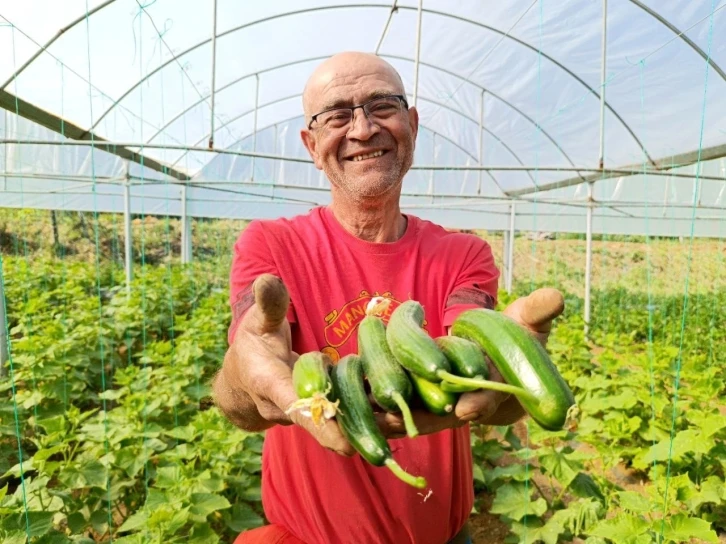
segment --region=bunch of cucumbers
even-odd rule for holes
[[[384,411],[402,414],[407,436],[414,439],[418,434],[409,406],[418,398],[423,406],[432,413],[443,416],[452,412],[460,393],[483,389],[499,390],[515,395],[523,408],[536,423],[548,430],[561,430],[577,411],[573,394],[539,341],[502,312],[480,308],[464,311],[453,322],[451,336],[431,337],[423,327],[425,309],[415,300],[404,301],[392,312],[386,326],[381,316],[390,300],[374,298],[358,328],[358,354],[345,355],[334,366],[326,355],[316,352],[302,354],[293,367],[293,383],[300,401],[294,408],[304,407],[317,424],[334,416],[344,435],[365,460],[376,466],[386,466],[403,481],[419,489],[426,486],[426,479],[406,473],[394,460],[387,441],[378,427],[364,384],[367,378],[372,398]],[[487,355],[507,383],[490,381]]]

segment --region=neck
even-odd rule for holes
[[[401,214],[397,194],[393,198],[382,201],[351,202],[344,199],[336,199],[334,194],[329,208],[338,222],[350,233],[363,240],[375,243],[388,243],[397,241],[405,234],[407,225],[407,218]]]

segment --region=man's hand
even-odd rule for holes
[[[223,366],[214,383],[214,390],[218,406],[235,425],[248,430],[262,430],[277,424],[286,425],[297,424],[309,431],[321,445],[342,455],[351,456],[356,452],[344,437],[335,421],[327,419],[321,427],[314,425],[311,419],[295,411],[286,414],[287,409],[298,399],[292,383],[292,367],[298,356],[291,348],[290,324],[285,317],[289,304],[289,293],[278,277],[264,273],[254,281],[253,288],[255,303],[245,314],[240,323],[233,342],[225,358]]]
[[[515,395],[491,390],[478,390],[461,394],[452,414],[441,417],[423,410],[412,411],[415,423],[421,435],[437,432],[444,429],[460,427],[470,422],[493,425],[507,425],[518,421],[525,413]],[[550,288],[541,288],[524,297],[518,298],[503,310],[503,314],[513,319],[536,337],[542,345],[546,345],[552,326],[552,321],[564,312],[564,298],[558,290]],[[405,436],[405,428],[401,414],[377,413],[380,427],[388,438],[401,438]],[[504,382],[500,373],[487,357],[490,380]]]
[[[503,314],[513,319],[531,333],[546,347],[553,320],[563,313],[565,307],[564,298],[559,290],[552,288],[542,288],[534,291],[527,296],[519,298],[514,301],[503,310]]]

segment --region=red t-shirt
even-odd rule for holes
[[[476,236],[453,232],[409,214],[406,233],[394,243],[369,243],[345,231],[327,207],[319,207],[295,218],[251,222],[236,241],[230,281],[233,316],[229,337],[231,343],[239,318],[251,306],[250,285],[259,274],[267,272],[279,276],[289,290],[291,301],[289,314],[294,352],[324,351],[335,361],[350,353],[357,353],[357,326],[371,297],[385,296],[393,299],[392,307],[408,298],[419,301],[425,309],[425,328],[432,337],[443,335],[461,310],[479,306],[494,307],[499,275],[489,245]],[[421,491],[400,481],[387,468],[371,466],[359,455],[347,458],[323,448],[308,432],[297,426],[276,426],[266,431],[262,459],[262,501],[267,518],[309,544],[381,544],[388,543],[443,544],[460,530],[470,514],[473,502],[473,480],[469,426],[418,437],[389,440],[394,457],[407,472],[427,478],[428,488]]]

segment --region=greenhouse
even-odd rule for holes
[[[230,322],[230,270],[237,240],[252,221],[297,217],[331,202],[331,183],[304,145],[303,89],[314,70],[333,54],[348,51],[372,52],[395,68],[419,120],[413,164],[402,181],[400,212],[489,242],[499,273],[498,310],[541,287],[555,287],[564,295],[565,311],[553,324],[546,351],[578,402],[578,423],[558,431],[544,429],[529,416],[509,425],[470,424],[474,503],[469,519],[470,543],[726,543],[726,86],[726,0],[595,0],[479,2],[460,0],[383,0],[355,3],[314,0],[243,2],[231,0],[29,0],[0,4],[0,542],[229,542],[269,521],[262,503],[262,454],[266,433],[240,430],[216,407],[211,384],[227,353]]]

